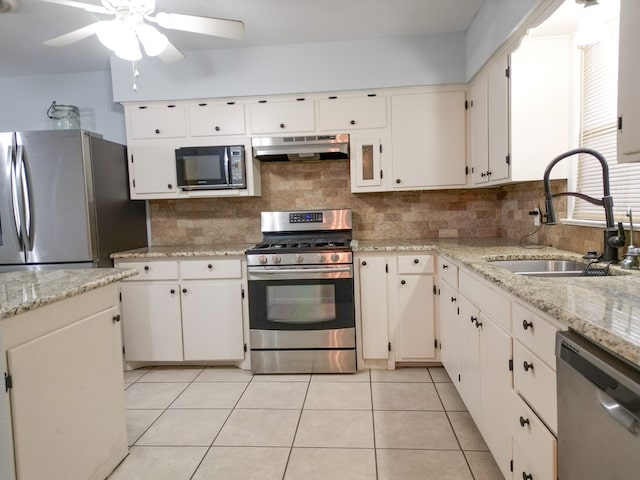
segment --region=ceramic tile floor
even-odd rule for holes
[[[394,371],[363,371],[353,375],[256,375],[234,368],[222,367],[156,368],[125,372],[125,395],[130,453],[108,480],[415,480],[498,480],[502,478],[485,444],[443,368],[407,368]]]

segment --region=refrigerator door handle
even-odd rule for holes
[[[17,148],[17,162],[19,166],[19,172],[23,203],[23,207],[22,211],[23,215],[22,219],[24,240],[25,246],[27,251],[31,251],[33,248],[32,236],[33,226],[33,219],[31,207],[31,199],[30,184],[27,165],[26,166],[27,158],[26,151],[23,145],[19,145]]]
[[[17,161],[14,148],[9,146],[10,166],[10,172],[11,194],[13,215],[14,225],[16,230],[18,245],[22,252],[24,249],[21,207],[20,193],[18,190],[18,182]]]

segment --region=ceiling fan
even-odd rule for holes
[[[97,5],[70,0],[40,0],[49,3],[83,9],[91,13],[113,15],[113,19],[99,21],[44,42],[45,45],[60,47],[69,45],[95,34],[103,45],[112,50],[117,56],[126,60],[135,61],[142,59],[141,44],[147,56],[156,56],[165,63],[172,63],[183,59],[184,55],[153,24],[168,30],[177,30],[233,39],[240,39],[244,32],[244,23],[240,21],[201,16],[196,16],[173,13],[159,12],[154,15],[156,4],[156,0],[101,0],[101,5]]]

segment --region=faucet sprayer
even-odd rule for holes
[[[615,262],[618,260],[618,248],[624,246],[625,240],[624,232],[621,221],[616,229],[613,212],[613,200],[610,193],[609,168],[606,160],[603,155],[594,150],[585,148],[577,148],[561,154],[552,160],[546,168],[543,179],[545,199],[545,208],[544,223],[551,225],[556,224],[555,210],[553,204],[553,198],[560,196],[574,196],[593,204],[604,207],[605,213],[606,227],[604,233],[604,261]],[[562,160],[573,155],[582,153],[591,155],[596,158],[600,163],[602,168],[603,188],[603,198],[600,200],[584,194],[576,192],[570,192],[552,193],[550,183],[550,173],[554,166]]]

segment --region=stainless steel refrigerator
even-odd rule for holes
[[[44,131],[0,133],[0,272],[24,269],[112,267],[109,255],[114,252],[147,246],[145,202],[129,200],[126,147],[82,130],[52,130]]]

